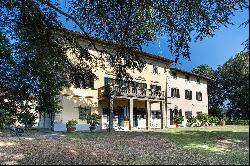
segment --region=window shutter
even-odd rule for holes
[[[192,91],[190,91],[190,100],[192,100]]]
[[[202,93],[200,93],[201,97],[200,95],[201,102],[202,100]]]
[[[178,90],[177,88],[177,97],[180,98],[179,88]]]
[[[144,89],[147,89],[147,85],[148,84],[144,83]]]
[[[189,98],[188,97],[188,92],[189,91],[185,90],[185,99]]]
[[[173,119],[174,115],[174,112],[171,108],[170,111],[170,125],[173,125],[173,121],[174,117]]]
[[[136,83],[136,87],[139,87],[139,83],[137,81]]]
[[[109,82],[108,77],[104,77],[104,86],[107,86],[108,84],[108,80]]]
[[[182,110],[180,108],[179,112],[179,116],[182,116]]]
[[[173,97],[174,91],[173,93],[174,89],[172,87],[171,90],[171,97]]]
[[[94,88],[94,79],[90,79],[92,80],[89,80],[89,84],[91,89],[93,90]]]
[[[120,88],[122,86],[122,82],[123,83],[121,79],[118,79],[118,87]]]
[[[199,100],[198,93],[197,91],[196,94],[196,100]]]

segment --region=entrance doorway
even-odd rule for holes
[[[140,108],[134,107],[133,110],[133,127],[144,128],[146,128],[146,109],[144,108]]]

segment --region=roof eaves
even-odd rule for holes
[[[84,35],[78,32],[69,31],[72,33],[79,36],[83,39],[87,40],[91,40],[95,42],[100,44],[107,45],[107,44],[110,45],[117,46],[120,44],[116,44],[109,41],[104,41],[100,39],[97,38]],[[137,50],[133,50],[133,51],[138,53],[142,56],[149,58],[164,61],[162,62],[172,63],[175,61],[158,55],[145,52]]]
[[[202,78],[208,80],[213,80],[211,78],[207,77],[197,74],[190,72],[177,68],[170,68],[170,70],[178,72],[185,74],[191,75]]]

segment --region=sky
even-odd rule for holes
[[[181,58],[180,58],[179,62],[182,63],[175,66],[173,66],[189,71],[201,64],[207,64],[214,69],[216,69],[218,65],[221,65],[227,61],[230,57],[234,57],[235,54],[243,50],[245,48],[240,44],[243,42],[249,37],[249,26],[245,27],[239,27],[240,24],[246,21],[249,17],[248,11],[240,12],[239,10],[230,20],[236,25],[231,25],[227,27],[228,28],[223,27],[215,32],[215,36],[211,38],[206,38],[201,41],[196,42],[192,42],[190,46],[191,56],[191,61]],[[167,46],[166,37],[162,36],[159,40],[153,43],[143,47],[143,51],[151,53],[160,55],[170,59],[175,59],[175,57],[171,55],[169,51]]]

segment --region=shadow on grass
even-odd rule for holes
[[[193,148],[202,150],[206,150],[214,152],[220,152],[222,153],[228,151],[233,148],[234,148],[234,150],[245,148],[249,146],[249,133],[247,132],[243,132],[221,131],[182,131],[178,132],[148,132],[153,136],[154,134],[158,134],[172,141],[178,145],[188,148]]]
[[[31,141],[27,141],[23,140],[19,141],[10,139],[5,137],[0,138],[0,164],[27,164],[28,161],[31,164],[165,164],[233,164],[248,164],[249,160],[249,154],[248,150],[249,144],[249,132],[225,131],[204,131],[184,129],[185,130],[167,130],[136,132],[97,132],[89,133],[91,132],[59,133],[59,135],[65,135],[59,139],[35,139]]]
[[[106,140],[112,137],[118,139],[122,136],[124,143],[128,140],[132,141],[137,138],[142,140],[146,140],[150,138],[155,137],[160,139],[164,139],[166,143],[170,142],[180,147],[184,150],[192,150],[204,153],[207,153],[207,155],[213,154],[225,161],[225,164],[245,164],[249,162],[249,132],[235,131],[234,130],[230,131],[220,131],[216,130],[206,131],[199,130],[199,128],[196,130],[183,129],[179,131],[177,130],[173,132],[169,131],[161,130],[157,131],[133,132],[113,132],[109,133],[107,132],[85,133],[80,133],[82,132],[67,135],[68,137],[73,138],[88,140]]]

